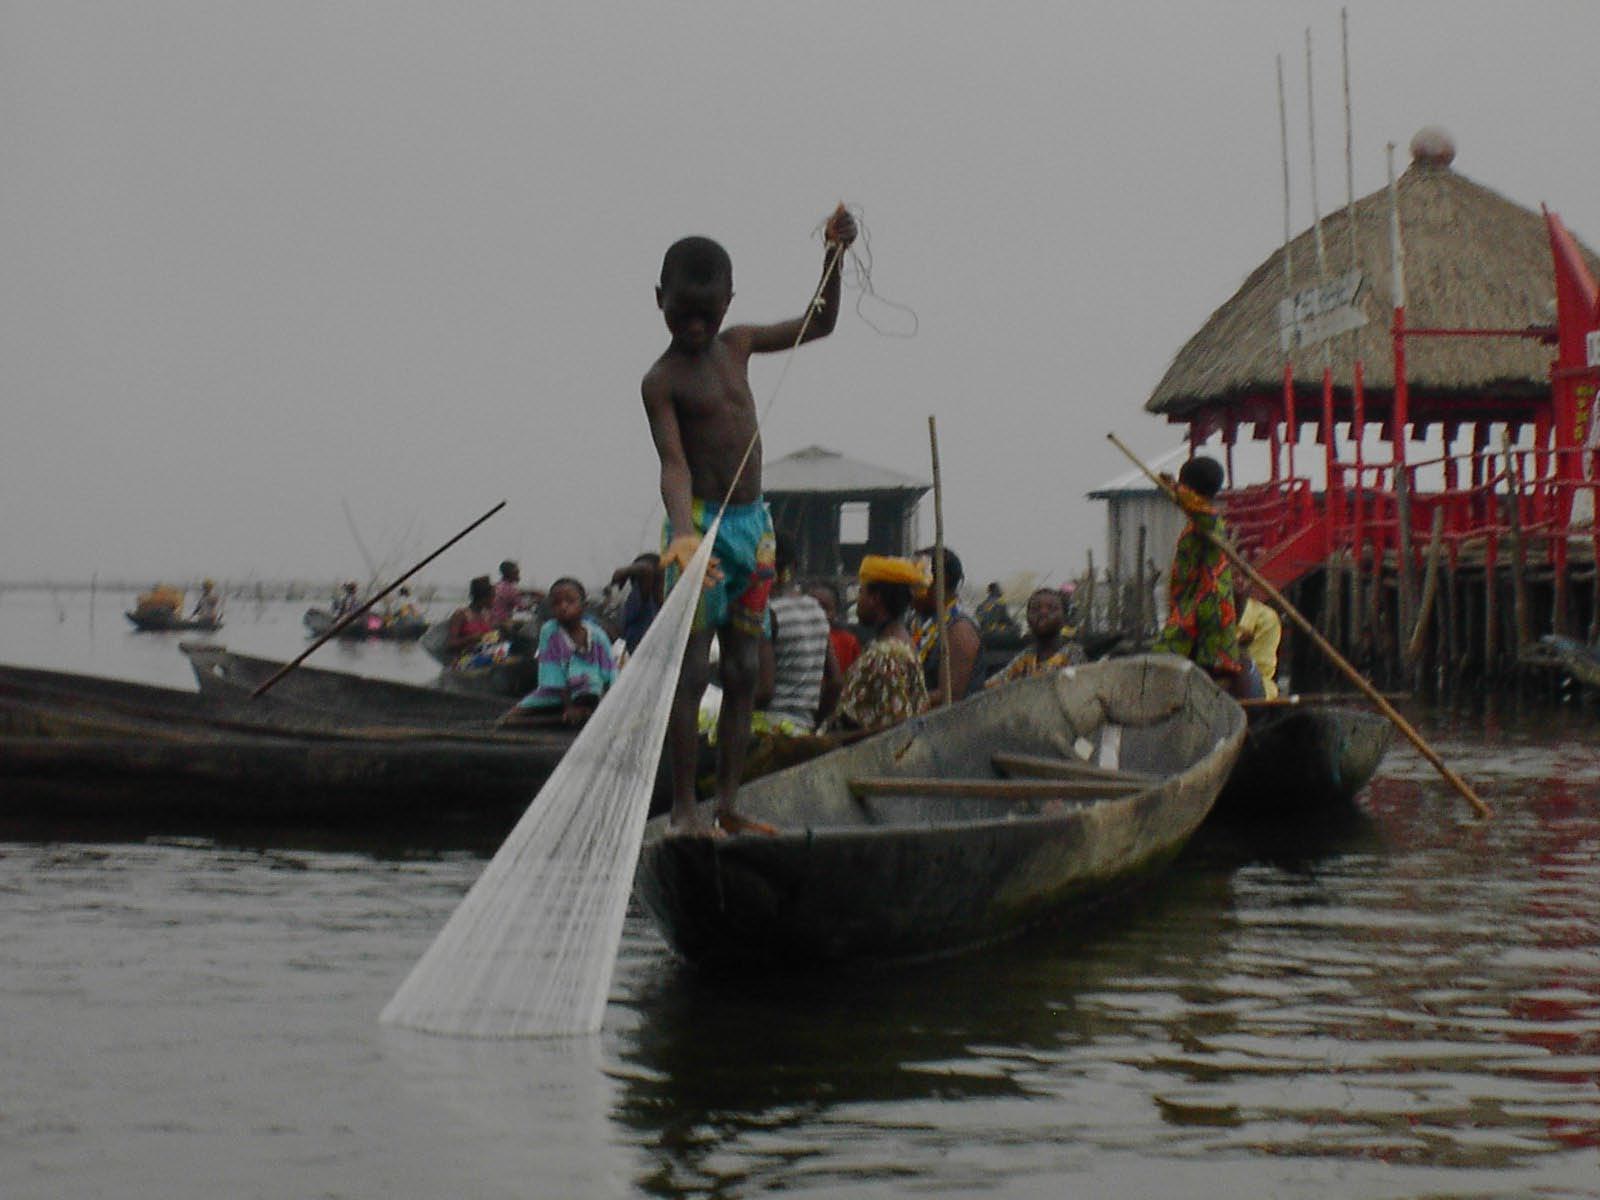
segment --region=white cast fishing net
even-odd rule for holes
[[[711,527],[629,663],[490,863],[381,1013],[382,1022],[439,1034],[485,1037],[567,1036],[596,1032],[601,1025],[666,728],[695,609],[721,518]]]

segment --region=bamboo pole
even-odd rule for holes
[[[1490,817],[1493,811],[1458,774],[1446,764],[1421,735],[1366,678],[1361,675],[1270,582],[1262,576],[1225,540],[1214,535],[1207,535],[1210,541],[1295,623],[1346,678],[1350,680],[1395,726],[1417,750],[1470,805],[1479,817]],[[1158,477],[1112,433],[1107,438],[1120,450],[1173,501],[1177,502],[1177,495],[1166,482]]]
[[[340,619],[294,659],[286,664],[250,693],[252,699],[260,697],[296,668],[316,650],[369,610],[424,567],[504,508],[507,502],[502,500],[476,520],[361,605]]]
[[[946,609],[947,586],[942,508],[942,482],[935,416],[928,416],[934,497],[935,543],[934,582],[936,608],[935,627],[940,651],[939,668],[940,689],[945,705],[953,704],[951,649],[948,636],[948,619]]]

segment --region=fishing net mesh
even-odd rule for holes
[[[494,857],[382,1012],[382,1022],[437,1034],[482,1037],[572,1036],[600,1029],[677,679],[718,525],[714,523],[627,666]]]

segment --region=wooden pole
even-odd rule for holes
[[[1135,633],[1140,637],[1144,637],[1148,632],[1146,620],[1147,596],[1148,589],[1146,571],[1147,527],[1142,523],[1138,528],[1137,541],[1137,552],[1134,588],[1135,592],[1133,609]]]
[[[1402,640],[1417,618],[1412,575],[1412,563],[1414,544],[1412,518],[1410,478],[1408,468],[1397,466],[1395,474],[1397,517],[1397,556],[1396,569],[1398,596],[1399,633],[1396,641]]]
[[[1085,592],[1082,602],[1082,610],[1080,616],[1080,624],[1086,632],[1092,630],[1098,632],[1098,628],[1095,624],[1095,608],[1096,576],[1092,548],[1087,551],[1087,574]]]
[[[1434,750],[1381,693],[1338,653],[1303,615],[1268,581],[1258,572],[1225,540],[1214,535],[1208,535],[1210,541],[1258,588],[1275,603],[1330,660],[1336,668],[1384,714],[1418,751],[1471,806],[1480,817],[1491,817],[1492,810],[1459,775],[1444,762]],[[1107,438],[1176,503],[1177,495],[1164,480],[1160,479],[1112,433]]]
[[[1405,650],[1405,662],[1414,667],[1420,658],[1437,599],[1442,541],[1443,511],[1441,507],[1436,506],[1433,511],[1425,577],[1422,593],[1414,626],[1411,631]]]
[[[934,578],[936,613],[936,634],[940,650],[939,669],[940,690],[946,705],[953,704],[951,647],[949,643],[946,604],[947,587],[942,509],[942,481],[935,416],[928,416],[933,481],[935,525],[935,551]]]
[[[369,599],[339,620],[294,659],[286,664],[250,693],[252,699],[260,697],[296,668],[321,646],[330,640],[414,575],[505,507],[507,502],[502,500],[476,520]]]
[[[1492,532],[1485,549],[1484,574],[1484,674],[1486,678],[1499,677],[1499,622],[1498,583],[1496,566],[1497,548],[1496,540]]]
[[[1520,466],[1512,448],[1509,430],[1502,429],[1502,448],[1506,463],[1508,482],[1506,505],[1512,586],[1512,608],[1516,648],[1519,659],[1531,639],[1529,623],[1524,558],[1525,551],[1520,511],[1522,484]]]

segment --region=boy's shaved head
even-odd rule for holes
[[[731,288],[732,278],[731,258],[721,245],[709,238],[694,236],[681,239],[670,247],[664,256],[661,269],[660,284],[664,289],[675,283],[699,287],[725,283]]]

